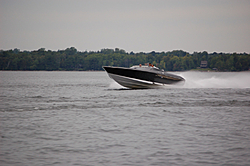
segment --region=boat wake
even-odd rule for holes
[[[250,88],[250,72],[194,72],[188,71],[190,72],[183,72],[179,74],[186,79],[185,84],[180,88]]]

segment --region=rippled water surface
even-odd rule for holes
[[[218,73],[186,72],[178,73],[186,79],[185,85],[181,87],[166,87],[159,89],[137,90],[126,90],[111,80],[105,72],[26,72],[0,71],[0,165],[127,165],[240,165],[250,165],[250,72],[234,73]]]

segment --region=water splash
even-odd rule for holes
[[[183,87],[184,88],[250,88],[250,72],[192,72],[188,71],[190,72],[183,72],[179,74],[186,79],[186,81]]]
[[[109,89],[121,89],[126,88],[122,86],[113,80],[112,81],[109,86]]]

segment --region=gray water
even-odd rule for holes
[[[94,165],[138,165],[142,166],[149,165],[250,165],[250,72],[228,73],[184,72],[180,73],[186,80],[185,86],[179,87],[169,86],[159,89],[137,90],[127,90],[111,80],[105,72],[30,72],[0,71],[0,165]]]

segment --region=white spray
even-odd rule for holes
[[[250,88],[250,72],[192,72],[188,71],[190,72],[181,72],[180,75],[185,78],[186,81],[184,85],[183,84],[183,88]]]

